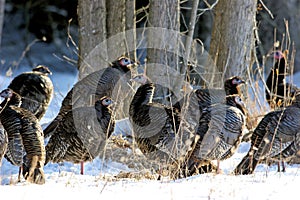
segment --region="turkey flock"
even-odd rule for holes
[[[174,179],[186,177],[205,172],[213,172],[220,173],[219,162],[232,157],[242,142],[251,142],[250,150],[233,171],[236,175],[253,173],[257,165],[262,162],[270,164],[274,162],[282,162],[283,172],[285,168],[283,161],[289,161],[297,156],[300,149],[300,91],[294,86],[285,82],[285,77],[288,65],[285,52],[275,51],[274,56],[276,61],[265,82],[265,97],[271,109],[270,113],[265,114],[254,128],[249,129],[248,123],[250,116],[241,89],[246,82],[240,76],[234,76],[225,80],[223,88],[208,89],[190,86],[190,90],[182,89],[182,96],[178,95],[168,87],[153,82],[145,73],[133,75],[138,64],[124,56],[119,57],[107,67],[89,74],[74,85],[64,98],[57,116],[43,130],[39,122],[44,116],[53,97],[54,91],[52,82],[49,76],[51,72],[46,66],[40,65],[15,77],[8,86],[0,92],[2,100],[0,107],[0,165],[3,158],[7,159],[10,163],[20,168],[18,180],[23,176],[25,180],[31,183],[44,184],[46,180],[43,168],[50,162],[59,163],[66,161],[81,164],[81,173],[84,174],[84,162],[91,161],[104,152],[108,141],[114,131],[117,117],[116,113],[124,112],[130,121],[132,132],[127,135],[131,142],[136,145],[147,160],[159,163],[158,174],[164,169],[170,171],[169,176]],[[211,161],[217,161],[216,165]]]

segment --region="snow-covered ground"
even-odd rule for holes
[[[266,165],[259,165],[253,175],[245,175],[235,176],[230,173],[249,149],[249,144],[243,143],[238,151],[231,159],[221,162],[222,174],[204,174],[173,181],[166,178],[158,180],[143,178],[121,178],[123,173],[129,172],[133,173],[140,173],[120,161],[96,159],[92,162],[85,163],[85,175],[80,175],[80,165],[70,163],[54,164],[50,163],[44,168],[46,175],[46,183],[42,185],[30,184],[24,181],[16,183],[18,172],[18,167],[12,165],[4,159],[0,168],[0,193],[1,199],[7,198],[14,199],[32,200],[33,199],[81,199],[85,198],[94,199],[111,198],[134,199],[154,198],[155,199],[284,199],[298,199],[299,194],[297,189],[300,182],[300,176],[299,165],[288,165],[286,173],[278,173],[276,166],[267,167]],[[49,65],[50,69],[55,66],[60,68],[53,71],[51,78],[55,87],[55,95],[45,116],[42,120],[42,125],[52,120],[57,113],[62,99],[67,92],[77,80],[77,74],[72,69],[67,72],[61,68],[69,64],[60,59],[71,49],[61,49],[61,44],[65,45],[65,41],[56,41],[56,45],[47,47],[42,43],[37,43],[32,46],[30,52],[20,62],[18,67],[14,68],[12,78],[4,75],[15,59],[17,62],[26,46],[19,35],[25,34],[20,31],[12,37],[7,36],[13,32],[6,28],[9,33],[4,33],[2,41],[2,48],[0,52],[1,65],[0,82],[0,89],[4,89],[14,76],[24,71],[30,70],[29,66],[37,64],[44,64]],[[294,75],[294,82],[300,83],[300,72]],[[19,49],[14,46],[15,42],[19,43]],[[10,17],[9,21],[18,21]],[[47,64],[50,59],[51,63]],[[123,128],[118,126],[117,129]]]
[[[231,170],[237,165],[239,161],[248,150],[249,145],[244,142],[239,150],[232,158],[221,163],[221,168],[224,174],[206,174],[194,176],[189,178],[172,181],[166,178],[161,180],[152,180],[144,178],[139,179],[131,178],[116,178],[121,172],[130,172],[134,173],[134,170],[121,162],[112,161],[106,160],[104,163],[99,157],[92,162],[85,163],[85,175],[80,175],[80,165],[70,163],[54,164],[51,163],[45,166],[46,182],[44,185],[40,185],[30,184],[24,181],[16,183],[18,171],[18,167],[12,165],[4,159],[0,171],[0,177],[1,183],[0,190],[1,198],[8,197],[15,199],[30,199],[34,198],[45,199],[64,198],[77,199],[86,197],[93,198],[113,198],[138,199],[148,197],[159,199],[270,199],[295,198],[298,194],[297,187],[300,182],[300,176],[299,165],[288,165],[286,173],[278,173],[276,166],[267,167],[266,165],[259,165],[254,175],[245,175],[235,176],[230,174]],[[76,74],[72,73],[61,73],[54,73],[51,78],[56,88],[56,94],[46,115],[42,122],[48,122],[55,116],[59,108],[60,102],[70,87],[77,81]],[[2,86],[5,86],[12,79],[1,75]],[[296,73],[294,80],[299,80]]]

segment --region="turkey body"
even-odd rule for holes
[[[96,99],[102,98],[104,96],[108,96],[120,103],[117,105],[121,105],[123,101],[122,101],[129,92],[129,87],[127,86],[127,82],[130,78],[130,73],[128,74],[131,68],[134,63],[125,57],[121,57],[114,62],[112,66],[96,71],[92,73],[85,77],[74,85],[72,89],[66,95],[62,102],[60,110],[58,114],[54,120],[48,125],[44,131],[45,137],[49,137],[55,130],[60,122],[68,112],[74,108],[93,105]]]
[[[238,95],[230,95],[226,97],[226,103],[216,103],[204,108],[201,113],[196,133],[199,137],[187,161],[187,166],[183,167],[188,169],[186,176],[192,175],[201,165],[206,165],[206,163],[212,160],[223,160],[228,158],[232,156],[238,147],[241,141],[246,129],[245,108],[244,104]]]
[[[107,97],[102,97],[101,99],[96,101],[95,106],[88,106],[75,108],[69,111],[60,121],[58,125],[46,146],[46,163],[50,162],[57,163],[67,161],[77,163],[84,161],[91,161],[103,151],[106,141],[110,136],[114,129],[115,122],[111,114],[111,109],[109,108],[112,103],[111,99]]]
[[[6,89],[0,93],[2,97],[6,98],[7,102],[1,113],[0,118],[2,124],[8,136],[8,148],[6,154],[6,158],[14,165],[19,166],[23,166],[23,172],[24,176],[27,181],[39,184],[45,183],[44,171],[43,170],[45,159],[45,152],[43,132],[42,128],[39,123],[37,118],[29,111],[23,108],[19,107],[21,103],[21,97],[10,89]]]
[[[167,115],[164,108],[151,106],[152,99],[155,88],[153,83],[148,83],[143,85],[138,88],[132,101],[131,102],[129,112],[129,118],[133,128],[135,139],[139,147],[144,154],[158,150],[159,149],[155,146],[159,140],[158,132],[160,132],[167,122],[166,121]]]
[[[44,115],[52,99],[54,90],[52,80],[47,76],[52,73],[48,68],[42,65],[40,65],[36,67],[30,72],[25,72],[15,77],[11,82],[8,87],[18,94],[23,98],[22,101],[21,107],[30,111],[36,116],[39,121]]]
[[[184,137],[182,138],[178,132],[180,124],[180,111],[176,108],[169,105],[161,104],[161,100],[153,100],[157,84],[146,82],[144,82],[137,90],[131,102],[129,110],[129,119],[132,125],[135,140],[138,146],[145,156],[151,160],[156,161],[161,164],[169,164],[178,161],[186,152],[192,142],[189,143],[190,137]],[[158,87],[162,87],[159,84]]]
[[[8,137],[6,132],[4,128],[0,122],[0,165],[1,167],[2,160],[6,152],[8,143]]]
[[[297,95],[296,102],[289,106],[280,110],[272,111],[265,115],[255,129],[252,135],[251,140],[251,146],[250,150],[246,156],[242,160],[236,168],[234,172],[237,174],[249,174],[253,173],[257,165],[261,161],[265,159],[271,159],[276,157],[281,156],[285,159],[287,159],[292,156],[295,156],[297,152],[300,148],[299,144],[300,122],[300,95]]]

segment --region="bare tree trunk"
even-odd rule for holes
[[[78,12],[79,34],[79,56],[78,63],[79,75],[79,79],[81,79],[88,74],[95,71],[95,66],[107,59],[106,54],[107,56],[106,48],[103,48],[101,55],[94,56],[90,56],[93,49],[101,42],[106,40],[107,36],[106,25],[106,7],[105,0],[92,1],[92,3],[88,3],[84,0],[78,0]]]
[[[193,40],[194,33],[196,21],[197,12],[199,1],[200,0],[194,0],[193,2],[192,9],[190,17],[190,20],[188,26],[188,36],[186,40],[185,47],[186,56],[186,60],[189,60],[190,56],[191,49]],[[181,69],[181,73],[184,73],[184,70],[185,66],[182,66]]]
[[[4,21],[4,12],[5,4],[5,0],[0,0],[0,48],[1,46],[2,32],[3,25]]]
[[[229,1],[225,0],[219,0],[219,1],[215,9],[215,14],[210,49],[210,54],[215,63],[219,72],[223,72],[223,78],[227,78],[234,75],[244,75],[246,71],[250,66],[251,62],[251,54],[254,47],[254,36],[255,18],[257,2],[256,0],[248,1],[250,0],[233,0]],[[223,81],[214,79],[219,87],[223,85]]]
[[[126,50],[125,25],[125,0],[107,0],[106,2],[107,16],[107,20],[106,27],[107,31],[108,51],[109,57],[114,58],[116,58],[120,56],[120,51],[121,49],[121,54],[125,54]]]
[[[79,0],[78,4],[79,32],[79,65],[78,65],[80,73],[79,77],[80,79],[92,72],[101,68],[108,66],[110,62],[132,50],[135,49],[135,36],[132,29],[135,29],[135,0],[105,0],[93,1],[89,4],[82,0]],[[126,34],[125,30],[130,30],[130,33]]]
[[[127,49],[131,52],[127,52],[129,53],[129,57],[132,58],[137,59],[136,50],[136,27],[135,2],[137,1],[133,0],[126,0],[125,19],[126,38],[127,39],[126,44],[126,49]],[[135,50],[132,50],[133,49]]]
[[[179,0],[171,0],[167,1],[163,0],[150,0],[149,9],[148,28],[149,32],[147,43],[148,41],[147,56],[147,74],[154,82],[159,83],[170,88],[175,92],[180,90],[180,83],[183,79],[180,75],[179,67],[178,63],[179,37]]]

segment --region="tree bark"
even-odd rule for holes
[[[4,16],[5,4],[5,0],[0,0],[0,48],[1,46],[2,32],[3,25],[4,21]]]
[[[106,48],[101,49],[101,54],[95,55],[96,56],[91,55],[96,46],[100,43],[106,40],[107,36],[106,25],[106,7],[105,0],[93,1],[89,1],[92,3],[88,3],[84,0],[78,0],[78,12],[79,34],[79,56],[78,63],[79,75],[79,79],[81,79],[87,75],[95,70],[99,64],[107,60],[107,55]]]
[[[96,70],[109,66],[109,63],[115,60],[122,55],[130,56],[129,51],[135,51],[135,37],[134,33],[135,25],[135,0],[107,0],[91,1],[88,3],[82,0],[78,0],[78,5],[79,38],[79,60],[78,64],[79,72],[79,79]],[[130,30],[127,35],[126,30]]]
[[[199,1],[200,0],[194,0],[192,7],[190,20],[189,22],[188,29],[189,27],[188,34],[188,38],[186,40],[185,47],[186,55],[186,59],[189,60],[191,50],[193,39],[195,26],[196,22],[197,12]],[[183,69],[181,69],[181,73],[183,73]],[[183,66],[182,68],[184,68]]]
[[[171,89],[175,92],[179,92],[183,78],[180,73],[179,64],[178,66],[179,44],[180,39],[179,34],[179,0],[171,0],[167,1],[163,0],[150,0],[149,9],[149,15],[147,27],[149,28],[148,34],[147,62],[147,66],[146,70],[147,74],[152,80],[152,81],[163,85]]]
[[[136,48],[137,47],[136,42],[136,14],[135,16],[136,5],[135,7],[136,1],[134,0],[126,0],[126,3],[125,8],[126,6],[125,13],[125,21],[126,39],[126,47],[129,51],[129,57],[135,59],[135,60],[137,59]]]
[[[223,80],[214,80],[217,87],[223,86],[224,79],[234,75],[239,75],[244,76],[246,70],[250,67],[251,61],[251,54],[254,47],[254,36],[255,18],[257,2],[256,0],[248,1],[250,0],[233,0],[229,1],[225,0],[220,0],[215,8],[215,12],[210,49],[210,54],[217,67],[216,73],[222,72]]]
[[[125,54],[126,52],[125,23],[125,0],[107,0],[106,2],[107,14],[107,24],[106,22],[107,36],[108,56],[111,58],[116,58],[122,55],[119,54]]]

